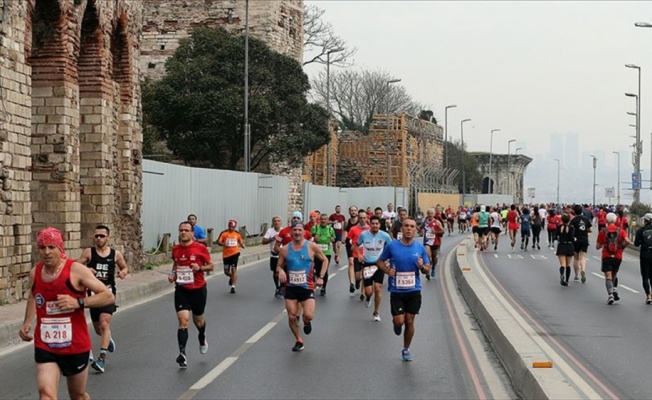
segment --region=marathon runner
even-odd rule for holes
[[[335,241],[334,248],[335,254],[334,259],[336,264],[339,264],[339,257],[341,249],[342,234],[344,225],[346,218],[341,212],[341,206],[337,205],[335,208],[335,212],[329,216],[329,221],[334,229],[335,235]]]
[[[319,259],[315,260],[314,271],[319,276],[323,276],[323,284],[320,288],[320,296],[326,296],[326,287],[328,280],[328,270],[331,258],[331,247],[336,238],[334,229],[329,223],[329,216],[326,214],[321,214],[320,219],[320,224],[312,228],[311,233],[315,243],[319,246],[327,260],[325,264],[320,261]]]
[[[223,247],[223,260],[224,274],[229,277],[230,294],[235,294],[238,275],[237,269],[240,253],[240,248],[244,249],[245,245],[242,236],[236,229],[237,225],[237,221],[233,219],[228,221],[228,229],[222,232],[219,236],[217,243],[218,245]]]
[[[280,216],[275,216],[272,220],[272,227],[268,229],[263,238],[262,245],[269,244],[270,252],[270,269],[272,273],[275,286],[275,297],[283,297],[281,287],[279,283],[278,276],[276,272],[276,266],[278,262],[278,253],[275,249],[276,240],[281,230],[281,225],[282,221]]]

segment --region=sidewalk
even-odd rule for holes
[[[116,303],[123,307],[142,301],[172,287],[167,277],[173,263],[169,262],[148,270],[142,270],[128,275],[124,280],[116,279],[117,290]],[[18,332],[23,323],[26,301],[0,306],[0,350],[12,345],[21,342]],[[241,255],[239,259],[239,265],[245,265],[269,257],[269,245],[258,245],[241,249]],[[215,266],[212,276],[214,276],[223,269],[222,252],[211,254]],[[34,321],[32,328],[36,325]]]

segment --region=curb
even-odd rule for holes
[[[141,285],[134,286],[123,290],[118,290],[116,297],[116,303],[123,307],[129,306],[137,302],[141,302],[166,290],[170,290],[172,286],[167,280],[167,272],[171,267],[171,263],[154,268],[166,278],[157,280]],[[19,337],[18,333],[23,323],[23,318],[16,320],[0,324],[0,350],[19,343],[24,343]],[[250,254],[241,254],[239,261],[239,265],[241,266],[265,259],[269,258],[269,248],[266,246]],[[219,259],[213,258],[214,264],[214,270],[212,274],[206,277],[207,280],[224,273],[219,272],[218,268],[223,268],[223,264],[220,252],[214,256],[219,256]],[[90,322],[90,318],[86,319]]]
[[[574,399],[583,398],[587,396],[569,382],[568,378],[556,368],[533,368],[533,361],[548,361],[551,357],[534,341],[535,331],[528,332],[500,301],[491,290],[489,286],[477,271],[480,266],[472,265],[467,255],[474,251],[468,244],[471,240],[465,240],[457,247],[454,274],[460,290],[505,369],[519,398],[530,399]]]

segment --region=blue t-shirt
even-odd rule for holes
[[[363,249],[364,263],[375,264],[383,251],[385,246],[392,241],[392,240],[388,233],[380,231],[374,235],[370,230],[362,232],[357,241],[359,248]]]
[[[379,259],[384,261],[388,261],[389,267],[396,269],[396,277],[388,277],[388,290],[392,293],[404,293],[421,291],[420,271],[417,263],[420,256],[423,260],[423,264],[431,264],[427,255],[425,247],[421,244],[415,241],[408,245],[403,244],[401,240],[395,240],[386,245]]]
[[[205,239],[207,238],[204,230],[201,226],[197,225],[194,225],[193,232],[194,237],[196,240]]]
[[[309,242],[306,240],[299,251],[294,251],[292,244],[289,244],[286,258],[287,280],[287,286],[299,287],[311,290],[314,290],[314,279],[312,267],[313,261],[311,258],[308,250]]]
[[[521,220],[521,230],[524,231],[528,231],[531,229],[531,225],[532,219],[530,215],[531,214],[522,214],[520,218]]]

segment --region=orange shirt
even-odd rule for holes
[[[218,239],[218,243],[224,243],[223,248],[223,259],[237,254],[240,252],[239,247],[243,245],[242,238],[238,231],[231,232],[227,230],[221,233]]]

